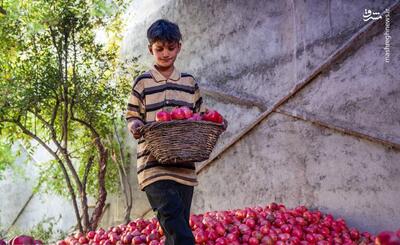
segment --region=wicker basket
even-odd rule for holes
[[[160,163],[187,163],[204,161],[208,159],[220,135],[224,130],[221,124],[205,121],[175,120],[174,121],[160,122],[155,122],[149,123],[141,127],[140,130],[151,153]]]

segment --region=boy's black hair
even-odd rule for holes
[[[155,42],[159,41],[164,42],[178,42],[183,39],[178,25],[168,20],[164,19],[160,19],[156,21],[148,28],[147,33],[147,38],[149,42],[150,46],[151,45]]]

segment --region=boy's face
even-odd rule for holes
[[[150,53],[154,56],[156,64],[160,67],[164,68],[168,68],[172,66],[173,66],[177,56],[180,51],[181,47],[181,43],[175,42],[165,42],[157,41],[150,45],[148,46],[149,50]]]

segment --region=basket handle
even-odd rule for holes
[[[137,129],[139,133],[139,134],[143,136],[144,132],[144,125],[137,128]]]

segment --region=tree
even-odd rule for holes
[[[121,26],[121,15],[126,4],[122,1],[82,0],[51,1],[43,0],[17,1],[5,0],[2,7],[6,11],[6,15],[0,15],[0,94],[0,132],[13,141],[18,139],[28,145],[32,138],[46,149],[55,159],[49,162],[48,173],[57,174],[56,179],[63,180],[63,186],[67,189],[72,201],[79,230],[86,231],[96,228],[102,214],[107,194],[106,183],[107,166],[111,160],[109,151],[116,152],[110,135],[115,135],[114,122],[120,118],[125,107],[126,96],[130,92],[132,78],[138,70],[125,71],[126,63],[121,64],[118,60],[118,34],[109,45],[100,44],[95,41],[95,30],[102,28],[119,34]],[[88,191],[94,185],[88,186],[90,173],[96,167],[97,173],[96,205],[90,218],[88,204]],[[78,197],[80,202],[80,209],[78,205]]]

